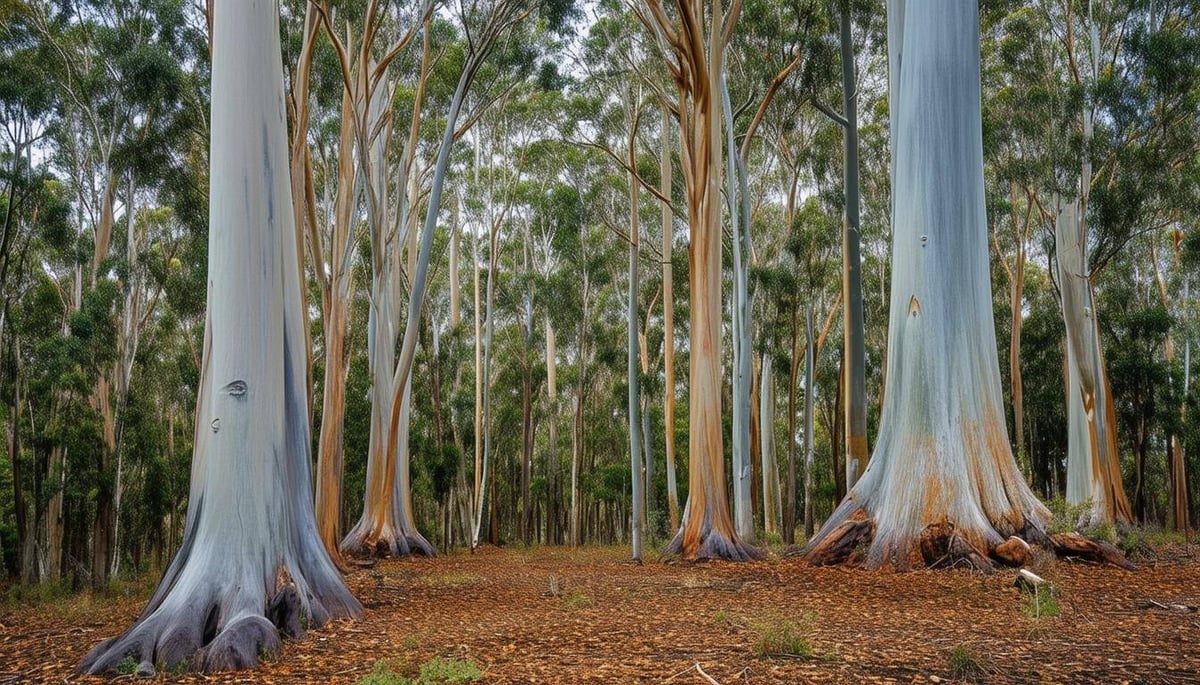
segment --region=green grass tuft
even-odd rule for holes
[[[952,679],[976,682],[987,674],[979,656],[971,652],[965,646],[959,645],[954,648],[949,657],[949,669]]]
[[[573,610],[591,606],[592,602],[589,596],[581,590],[577,588],[573,588],[564,593],[561,599],[562,606],[567,609]]]
[[[1058,599],[1058,590],[1051,586],[1035,587],[1033,592],[1025,595],[1024,606],[1024,613],[1031,618],[1056,617],[1060,615],[1061,609]]]
[[[755,624],[752,629],[757,635],[754,647],[756,655],[762,656],[783,655],[789,656],[810,657],[814,654],[811,644],[801,636],[796,624],[789,620],[780,620],[771,622]]]

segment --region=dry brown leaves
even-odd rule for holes
[[[979,681],[993,683],[1200,683],[1200,614],[1142,609],[1150,603],[1200,605],[1200,560],[1179,549],[1160,551],[1158,562],[1130,570],[1057,562],[1037,571],[1061,591],[1059,617],[1028,618],[1011,570],[988,575],[952,570],[890,574],[840,568],[813,568],[798,560],[682,565],[626,563],[627,549],[480,550],[428,559],[391,560],[353,572],[348,581],[368,609],[363,622],[340,622],[286,643],[280,658],[257,671],[207,676],[157,677],[159,682],[208,683],[354,683],[383,658],[398,672],[412,674],[433,656],[470,658],[484,671],[486,683],[751,683],[954,682],[953,653],[967,654]],[[146,597],[109,599],[77,598],[50,605],[0,606],[0,683],[132,682],[132,676],[87,679],[73,669],[90,646],[130,625]],[[761,633],[790,621],[811,648],[812,656],[759,656],[756,647]]]

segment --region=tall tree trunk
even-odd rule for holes
[[[688,29],[677,32],[657,0],[647,1],[654,20],[639,15],[661,34],[672,34],[675,63],[672,68],[680,96],[681,143],[688,200],[688,223],[691,234],[689,253],[690,334],[689,375],[689,494],[681,528],[666,550],[688,560],[713,557],[740,560],[757,557],[759,552],[742,541],[733,524],[726,493],[721,414],[722,373],[721,362],[721,190],[722,162],[720,99],[724,51],[737,19],[737,8],[726,18],[719,3],[713,2],[708,10],[700,0],[679,0],[679,22]]]
[[[138,621],[122,636],[100,643],[84,660],[81,668],[90,673],[108,672],[129,656],[151,672],[157,663],[172,669],[183,662],[206,672],[255,666],[260,654],[279,651],[278,630],[299,635],[301,610],[313,625],[361,613],[317,536],[313,510],[303,328],[306,321],[300,298],[299,253],[290,205],[287,159],[277,7],[273,1],[216,0],[213,71],[208,321],[198,409],[187,527],[184,543]]]
[[[1091,509],[1080,523],[1113,522],[1131,522],[1131,511],[1121,480],[1114,405],[1101,346],[1091,282],[1087,269],[1087,234],[1081,198],[1079,202],[1061,202],[1055,230],[1055,245],[1066,335],[1068,374],[1068,420],[1067,501],[1076,505],[1091,501]]]
[[[634,150],[637,121],[636,103],[628,140],[628,152],[630,168],[630,215],[628,261],[627,322],[627,406],[632,491],[631,532],[632,559],[638,562],[642,561],[642,542],[644,503],[644,495],[642,475],[642,456],[640,443],[638,369],[638,299],[639,283],[638,272],[640,224],[639,217],[640,204],[639,183],[636,174],[636,160]]]
[[[879,435],[869,466],[805,550],[811,563],[844,561],[864,539],[873,538],[863,561],[870,567],[889,566],[899,569],[963,558],[983,566],[994,545],[1015,534],[1040,541],[1050,514],[1030,491],[1016,465],[1006,433],[992,313],[985,213],[980,102],[979,8],[956,0],[896,1],[889,3],[889,44],[894,140],[893,256],[888,357],[889,370]]]
[[[722,69],[720,76],[720,92],[726,144],[726,194],[732,231],[733,273],[733,294],[731,303],[733,328],[732,336],[733,358],[732,381],[732,433],[734,513],[734,522],[738,535],[749,540],[754,534],[752,499],[752,476],[750,442],[752,359],[749,315],[748,270],[749,253],[748,230],[749,214],[747,193],[740,191],[739,155],[734,136],[734,125],[726,75]]]
[[[547,407],[546,411],[549,427],[547,462],[551,473],[548,501],[546,509],[546,543],[557,543],[558,479],[559,468],[558,459],[558,436],[557,431],[558,419],[557,368],[556,335],[549,314],[544,317],[547,384]]]
[[[860,245],[860,195],[858,150],[857,81],[849,5],[841,9],[840,24],[840,43],[843,85],[844,139],[844,190],[846,203],[843,227],[843,257],[842,284],[845,303],[843,333],[844,337],[845,427],[846,453],[846,488],[852,487],[866,468],[870,454],[867,439],[865,374],[865,347]],[[812,536],[806,520],[806,535]]]
[[[341,125],[333,222],[327,242],[317,229],[313,191],[311,156],[299,127],[294,133],[293,146],[304,146],[298,159],[297,148],[293,149],[293,193],[304,192],[304,204],[297,202],[298,209],[306,207],[309,211],[297,214],[297,221],[307,221],[310,251],[318,284],[321,288],[325,357],[321,422],[316,477],[316,515],[319,534],[326,549],[337,563],[341,563],[342,488],[346,386],[349,370],[350,355],[346,347],[354,263],[352,233],[361,180],[354,157],[354,112],[350,90],[346,88],[342,92]],[[294,98],[304,97],[303,106],[297,103],[297,128],[307,120],[307,74],[314,38],[309,32],[296,81],[305,85],[295,91]]]
[[[804,407],[805,441],[804,493],[805,499],[804,514],[805,540],[811,539],[814,531],[813,486],[814,439],[813,430],[813,408],[815,396],[814,357],[814,335],[811,305],[806,308],[805,318],[806,336],[805,361],[805,403]]]
[[[783,522],[783,542],[788,545],[795,544],[795,535],[797,507],[796,440],[796,418],[797,414],[796,397],[799,373],[799,337],[798,310],[793,308],[791,314],[791,361],[788,375],[787,458],[786,478],[782,516]]]
[[[673,291],[673,267],[672,262],[674,229],[673,208],[668,200],[662,203],[662,268],[664,323],[664,432],[669,526],[672,532],[679,530],[680,518],[675,458],[675,357]],[[670,150],[670,130],[671,118],[667,108],[663,107],[662,112],[660,160],[660,184],[663,196],[669,200],[672,195],[672,156]]]

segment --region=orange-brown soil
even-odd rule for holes
[[[1013,585],[1015,570],[984,575],[964,570],[920,571],[898,574],[842,568],[814,568],[794,559],[688,565],[626,562],[626,548],[572,550],[546,547],[447,554],[433,559],[388,560],[349,575],[349,584],[367,608],[361,622],[338,622],[286,643],[277,659],[254,671],[203,676],[159,674],[157,682],[208,683],[354,683],[386,659],[396,673],[412,676],[434,656],[472,660],[483,672],[482,683],[845,683],[868,682],[1109,683],[1200,683],[1200,613],[1145,605],[1200,605],[1200,558],[1182,547],[1164,548],[1135,571],[1054,561],[1035,569],[1059,590],[1059,617],[1030,617],[1024,597]],[[88,648],[130,625],[147,598],[148,582],[127,596],[70,598],[53,602],[10,602],[0,606],[0,683],[133,682],[133,676],[82,677],[73,670]],[[783,633],[790,624],[810,655],[763,653],[762,635]]]

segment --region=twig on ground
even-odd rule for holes
[[[706,673],[702,668],[699,663],[696,663],[694,667],[695,667],[696,671],[712,685],[721,685],[718,681]]]

